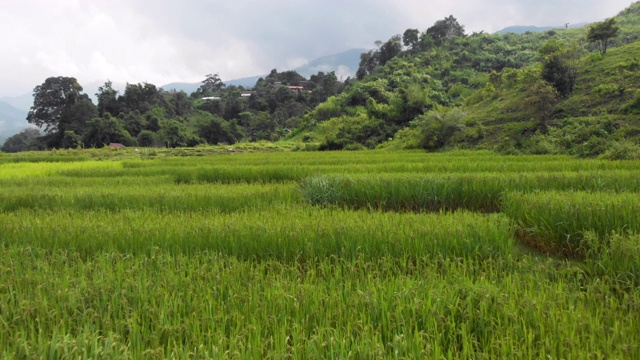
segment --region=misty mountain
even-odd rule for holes
[[[32,93],[26,93],[19,96],[11,97],[2,97],[0,100],[3,103],[9,105],[14,108],[26,112],[28,112],[33,103],[33,97]]]
[[[348,77],[353,77],[358,69],[360,58],[360,54],[367,51],[366,49],[352,49],[344,52],[319,58],[297,68],[293,69],[301,75],[307,78],[321,71],[325,73],[334,71],[338,79],[344,80]],[[183,91],[189,94],[195,91],[200,87],[201,83],[185,83],[177,82],[164,85],[161,88],[167,91],[172,90]],[[227,85],[242,86],[247,88],[254,87],[259,78],[268,76],[266,74],[249,77],[225,81],[223,82]]]
[[[30,126],[26,120],[27,112],[17,108],[3,101],[0,101],[0,138],[6,138],[15,134]]]
[[[338,54],[322,57],[312,61],[309,63],[295,69],[301,75],[308,78],[312,75],[316,74],[320,71],[326,73],[333,71],[335,72],[338,79],[344,80],[348,77],[353,77],[358,70],[361,54],[367,51],[367,49],[352,49]]]
[[[564,29],[565,27],[564,25],[556,26],[543,27],[528,25],[530,26],[520,25],[513,25],[515,26],[510,26],[500,30],[495,33],[498,34],[502,34],[511,33],[522,34],[528,32],[542,32],[557,29]],[[568,28],[577,28],[584,27],[588,23],[579,23],[575,24],[569,24]]]

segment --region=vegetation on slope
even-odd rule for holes
[[[180,147],[204,144],[230,144],[242,141],[276,141],[284,139],[302,144],[296,148],[328,150],[384,147],[389,148],[420,148],[432,151],[451,147],[491,149],[507,153],[563,153],[585,157],[629,158],[639,156],[640,128],[635,119],[640,111],[638,43],[640,36],[640,2],[636,2],[613,18],[583,28],[501,34],[475,33],[468,35],[453,15],[440,20],[424,31],[409,29],[385,42],[377,42],[375,49],[362,54],[356,78],[340,82],[333,73],[319,73],[306,79],[293,71],[278,72],[274,70],[251,89],[224,85],[216,75],[208,75],[199,89],[191,94],[159,90],[152,84],[129,84],[122,95],[112,89],[109,82],[99,89],[95,106],[73,78],[50,78],[34,89],[34,104],[28,120],[45,128],[46,134],[35,140],[22,134],[6,151],[54,148],[101,147],[113,141],[127,145]]]

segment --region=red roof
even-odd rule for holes
[[[109,147],[118,149],[122,148],[126,148],[126,146],[120,143],[111,143],[110,142]]]

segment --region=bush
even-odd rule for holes
[[[420,130],[422,134],[421,147],[427,150],[437,150],[442,148],[446,145],[447,141],[457,134],[463,131],[465,127],[463,119],[466,114],[459,109],[455,108],[441,111],[431,111],[424,115],[417,117],[414,123]]]
[[[622,140],[624,141],[613,142],[610,146],[604,153],[599,156],[599,158],[609,160],[633,160],[640,159],[640,147],[634,143],[626,140]]]

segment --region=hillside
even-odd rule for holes
[[[601,55],[596,44],[587,41],[589,27],[520,34],[463,34],[463,26],[452,17],[441,20],[422,33],[414,31],[415,37],[411,37],[411,28],[401,37],[393,37],[374,51],[364,54],[359,71],[361,80],[350,84],[344,92],[320,105],[305,118],[305,126],[294,133],[292,139],[316,139],[322,149],[372,147],[441,149],[446,148],[484,148],[509,153],[566,153],[578,156],[640,156],[640,123],[636,120],[640,110],[640,67],[637,56],[640,52],[640,4],[636,2],[614,17],[620,33],[609,41],[609,51]],[[557,77],[563,74],[571,84],[563,89]],[[627,154],[613,155],[618,150]],[[438,37],[438,31],[445,35]]]
[[[124,90],[101,85],[96,91],[82,90],[76,79],[65,77],[47,78],[40,89],[65,87],[56,109],[62,116],[50,117],[50,109],[41,108],[36,122],[51,129],[31,144],[36,148],[102,147],[112,142],[133,146],[178,147],[264,141],[275,142],[282,141],[299,150],[333,150],[372,148],[442,150],[454,148],[485,149],[512,154],[568,154],[581,157],[640,158],[640,126],[636,118],[640,111],[639,63],[636,54],[640,53],[640,2],[636,2],[612,19],[581,28],[558,29],[536,32],[496,34],[480,33],[467,34],[462,23],[452,16],[439,20],[426,30],[410,29],[363,53],[357,50],[319,59],[307,65],[307,70],[279,72],[275,69],[258,79],[250,90],[222,85],[221,78],[213,75],[184,92],[166,91],[150,83],[127,84]],[[323,64],[338,64],[351,72],[357,57],[358,65],[354,75],[346,78],[339,71],[326,72]],[[98,92],[94,104],[86,93]],[[306,75],[299,72],[316,70],[316,74]]]

